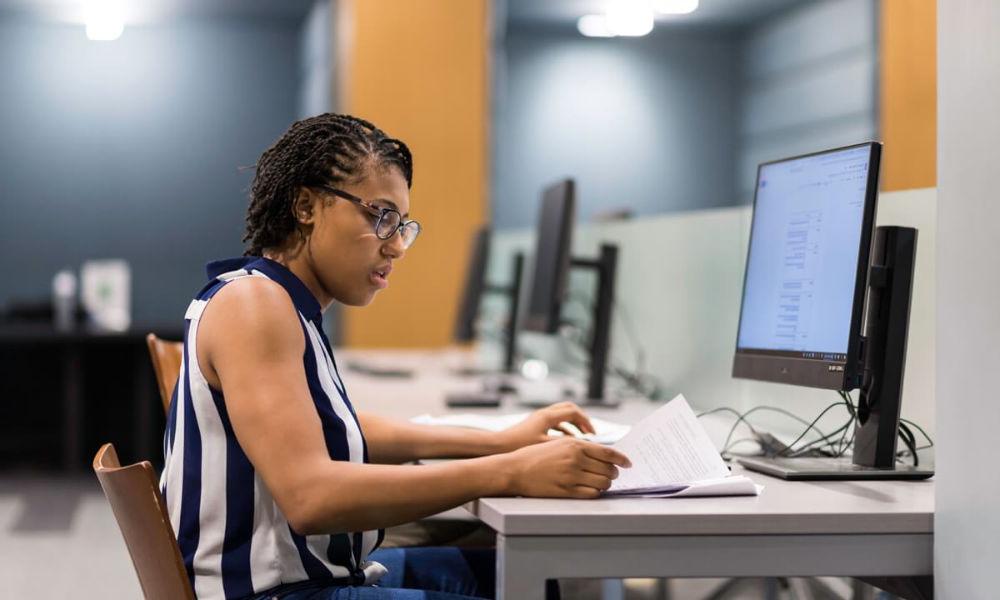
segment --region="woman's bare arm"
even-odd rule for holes
[[[570,434],[562,424],[569,422],[583,433],[593,433],[594,429],[589,419],[578,406],[570,402],[562,402],[537,411],[520,423],[500,432],[491,432],[464,428],[420,425],[358,411],[359,416],[373,462],[397,464],[414,460],[429,458],[452,458],[477,457],[512,451],[528,445],[550,441],[549,430],[561,430]]]
[[[618,473],[615,464],[627,465],[627,459],[612,449],[570,439],[527,447],[515,452],[427,466],[372,465],[330,460],[320,422],[309,393],[302,361],[306,341],[296,312],[286,292],[278,284],[261,278],[248,278],[227,284],[205,309],[198,332],[198,360],[210,382],[221,386],[236,438],[294,529],[303,534],[366,530],[402,523],[451,508],[478,497],[515,494],[541,496],[596,497]]]

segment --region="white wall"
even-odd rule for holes
[[[996,571],[1000,558],[1000,513],[997,509],[1000,489],[996,463],[996,441],[1000,427],[1000,403],[997,399],[997,366],[1000,362],[1000,268],[997,264],[997,244],[1000,237],[1000,195],[997,180],[997,145],[1000,138],[1000,117],[996,108],[1000,94],[1000,4],[994,0],[966,0],[960,3],[938,0],[938,100],[939,264],[937,318],[938,325],[937,406],[938,438],[935,531],[935,585],[937,598],[989,599],[998,597]]]
[[[602,240],[620,245],[616,309],[612,334],[612,361],[630,368],[636,363],[627,328],[630,324],[647,355],[646,369],[663,381],[666,398],[681,392],[700,410],[724,405],[744,409],[763,404],[781,407],[811,419],[824,407],[838,399],[831,391],[732,379],[731,372],[751,214],[749,206],[658,215],[629,222],[578,226],[574,234],[574,255],[595,256],[597,247]],[[919,230],[918,249],[902,415],[919,423],[933,435],[935,347],[934,307],[936,192],[932,189],[881,194],[877,223],[915,226]],[[489,271],[491,280],[506,283],[509,255],[518,248],[530,254],[535,246],[531,230],[505,230],[495,236]],[[567,365],[566,353],[544,335],[521,334],[524,349],[559,366]],[[796,435],[803,427],[790,419],[759,412],[757,421],[778,434]],[[495,330],[507,312],[505,302],[490,299],[484,308],[486,326]],[[592,296],[592,279],[584,274],[574,274],[570,287],[576,295]],[[564,307],[564,317],[581,318],[585,315],[579,303],[571,302]],[[820,423],[832,430],[846,420],[846,413],[834,414]]]

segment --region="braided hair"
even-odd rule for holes
[[[409,188],[412,184],[412,156],[407,146],[401,141],[389,137],[370,122],[348,115],[327,113],[295,122],[258,160],[252,185],[243,241],[248,244],[244,255],[261,255],[265,249],[280,247],[299,226],[293,214],[293,206],[300,188],[327,184],[333,185],[360,180],[373,168],[397,167],[403,175]]]

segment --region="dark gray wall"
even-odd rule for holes
[[[877,3],[872,0],[815,0],[798,4],[736,27],[657,28],[646,38],[585,39],[574,28],[510,22],[495,50],[494,163],[492,198],[494,225],[500,228],[533,225],[541,187],[565,175],[578,179],[580,218],[626,206],[639,215],[750,203],[758,162],[877,138]]]
[[[578,216],[584,220],[609,209],[628,208],[640,215],[734,204],[739,101],[739,39],[722,32],[683,32],[662,28],[643,38],[594,39],[582,37],[574,28],[542,29],[510,24],[496,81],[492,205],[494,226],[500,228],[525,226],[535,223],[541,187],[563,176],[575,177],[578,184]]]
[[[304,118],[331,111],[332,107],[331,88],[332,73],[331,30],[332,26],[331,5],[330,0],[317,0],[312,5],[303,23],[300,44],[300,85],[299,104],[297,114],[298,118]]]
[[[813,0],[774,15],[751,27],[747,32],[741,56],[742,93],[737,182],[741,202],[752,202],[758,163],[828,148],[871,140],[877,138],[877,3],[873,0]]]
[[[253,171],[243,171],[296,117],[301,23],[290,19],[270,21],[206,19],[181,21],[156,26],[128,27],[117,42],[90,42],[81,27],[0,17],[0,307],[13,298],[49,298],[52,274],[63,267],[77,268],[84,259],[121,257],[133,266],[133,323],[180,323],[187,302],[204,282],[203,264],[209,259],[240,254],[246,193]]]

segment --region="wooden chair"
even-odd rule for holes
[[[163,406],[165,413],[168,412],[172,394],[177,383],[182,361],[183,343],[163,340],[151,332],[145,337],[156,376]]]
[[[108,443],[100,448],[93,461],[93,468],[110,504],[128,549],[146,600],[195,599],[194,594],[150,463],[146,461],[122,467],[112,444]]]

